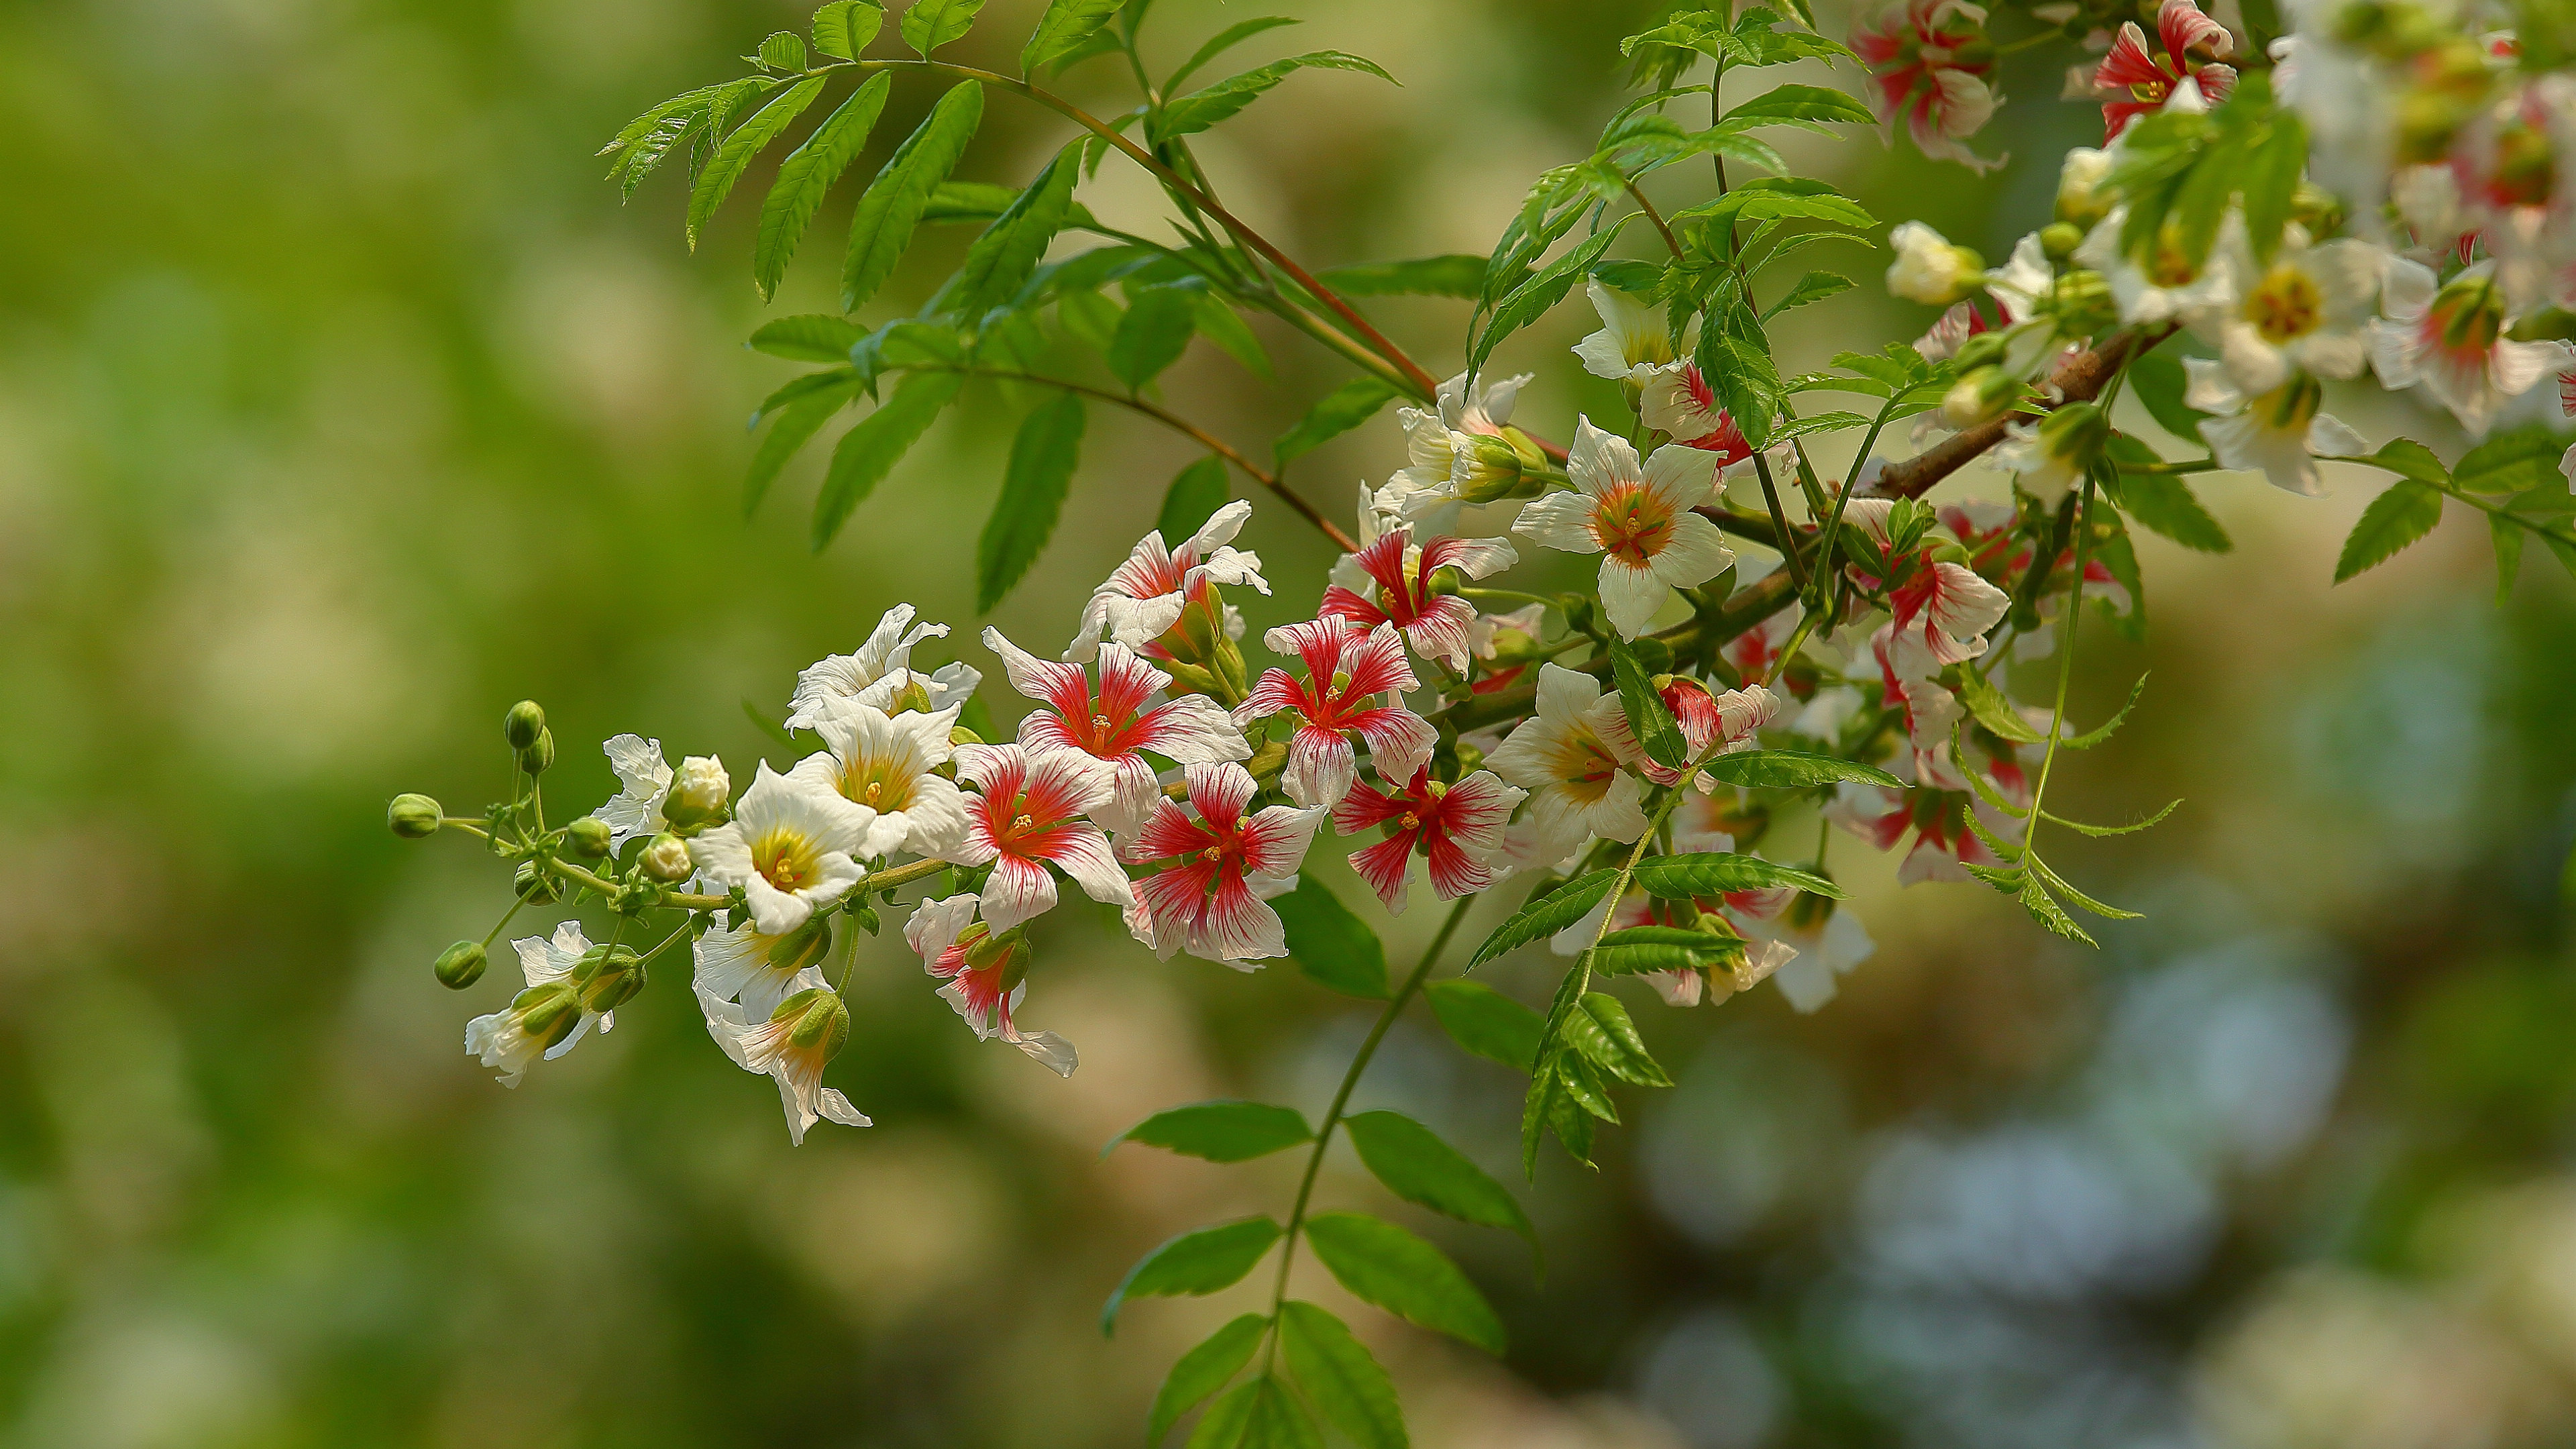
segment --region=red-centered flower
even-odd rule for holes
[[[2236,82],[2235,68],[2218,62],[2232,53],[2234,39],[2224,26],[2202,13],[2193,0],[2163,0],[2157,15],[2157,41],[2152,45],[2136,22],[2124,22],[2110,50],[2091,78],[2095,93],[2102,97],[2107,141],[2116,138],[2138,117],[2160,111],[2185,79],[2195,79],[2204,99],[2214,106],[2228,97]]]
[[[1251,504],[1238,499],[1216,510],[1192,537],[1167,546],[1158,529],[1147,534],[1087,602],[1077,634],[1063,657],[1083,663],[1092,659],[1105,627],[1111,640],[1156,657],[1173,657],[1172,642],[1184,642],[1193,627],[1211,641],[1217,631],[1239,635],[1242,623],[1217,593],[1216,585],[1247,585],[1268,594],[1257,554],[1235,549],[1229,544],[1249,515]],[[1173,630],[1183,630],[1183,638],[1166,640]]]
[[[1291,709],[1300,717],[1281,777],[1284,790],[1302,806],[1333,806],[1348,794],[1356,777],[1356,756],[1348,735],[1355,734],[1369,746],[1373,763],[1383,777],[1407,778],[1424,766],[1438,737],[1428,722],[1394,698],[1420,684],[1404,657],[1402,641],[1392,623],[1365,629],[1344,619],[1329,617],[1269,630],[1263,638],[1272,652],[1299,656],[1309,676],[1302,684],[1277,667],[1267,670],[1232,717],[1239,726]]]
[[[1973,156],[1961,142],[1985,126],[2001,100],[1988,83],[1996,64],[1994,49],[1982,30],[1986,10],[1962,0],[1910,0],[1881,14],[1878,29],[1855,28],[1850,39],[1853,52],[1873,72],[1868,101],[1882,122],[1891,127],[1901,116],[1919,149],[1927,156],[1952,159],[1979,171],[2002,163]]]
[[[1450,786],[1434,780],[1422,768],[1399,790],[1389,792],[1364,783],[1356,786],[1332,812],[1336,831],[1346,836],[1377,826],[1393,826],[1393,833],[1380,842],[1352,853],[1349,858],[1356,871],[1377,891],[1391,913],[1401,914],[1409,898],[1408,865],[1417,850],[1426,857],[1434,893],[1444,901],[1487,888],[1497,878],[1491,862],[1501,849],[1507,820],[1527,792],[1504,783],[1490,771],[1479,771]]]
[[[1099,648],[1096,692],[1079,665],[1038,659],[1010,643],[996,628],[986,628],[983,641],[1001,658],[1015,690],[1047,706],[1024,717],[1018,728],[1018,742],[1032,758],[1067,750],[1099,762],[1113,782],[1112,796],[1092,815],[1111,832],[1124,836],[1142,824],[1159,793],[1155,767],[1143,752],[1149,750],[1183,765],[1248,758],[1251,748],[1221,705],[1203,695],[1187,694],[1148,708],[1152,695],[1172,684],[1172,678],[1123,645],[1108,642]]]
[[[1432,538],[1417,549],[1411,546],[1411,524],[1396,526],[1337,564],[1319,610],[1322,617],[1347,619],[1366,628],[1391,622],[1419,656],[1441,660],[1460,675],[1467,671],[1475,609],[1463,599],[1432,592],[1434,576],[1443,567],[1455,568],[1470,578],[1481,579],[1518,561],[1511,545],[1497,539]]]
[[[1987,648],[1985,636],[2010,608],[2010,596],[1963,563],[1930,560],[1929,548],[1919,543],[1903,555],[1890,559],[1888,598],[1898,645],[1924,651],[1936,667],[1980,657]],[[1854,498],[1845,505],[1845,525],[1856,527],[1884,552],[1890,547],[1893,499]],[[1883,582],[1855,565],[1851,575],[1869,589],[1881,588]],[[1898,665],[1909,673],[1930,672],[1902,659]]]
[[[1775,693],[1758,684],[1714,695],[1699,681],[1676,677],[1660,691],[1661,698],[1676,720],[1685,741],[1686,762],[1699,762],[1717,753],[1728,753],[1753,746],[1756,731],[1775,717],[1783,703]],[[1668,787],[1679,782],[1683,770],[1661,765],[1648,757],[1639,766],[1654,782]],[[1714,787],[1705,775],[1697,779],[1703,794]]]
[[[927,973],[946,982],[936,993],[948,1001],[981,1040],[999,1039],[1012,1045],[1062,1076],[1069,1076],[1078,1063],[1072,1044],[1050,1032],[1022,1032],[1012,1018],[1025,997],[1028,947],[1024,937],[1006,933],[997,937],[986,923],[975,920],[979,898],[969,893],[920,902],[905,929],[906,940],[924,961]]]
[[[1257,791],[1254,780],[1238,763],[1194,763],[1186,768],[1187,793],[1195,818],[1169,799],[1160,797],[1139,833],[1119,851],[1129,863],[1169,860],[1168,867],[1136,883],[1136,902],[1125,914],[1132,935],[1167,959],[1177,950],[1249,970],[1249,962],[1286,955],[1283,924],[1265,900],[1294,887],[1297,871],[1326,810],[1272,805],[1247,817],[1243,811]]]
[[[977,787],[968,804],[969,825],[964,843],[946,859],[963,866],[993,866],[980,900],[983,920],[1000,933],[1055,907],[1058,892],[1047,866],[1058,866],[1095,901],[1132,906],[1134,895],[1101,830],[1083,816],[1107,803],[1112,787],[1106,775],[1077,753],[1062,750],[1033,758],[1018,744],[960,746],[956,755],[961,779]]]
[[[1734,420],[1720,404],[1694,362],[1681,361],[1654,370],[1642,384],[1638,404],[1641,418],[1650,426],[1669,434],[1674,441],[1717,455],[1719,477],[1732,479],[1751,473],[1754,450]],[[1770,450],[1774,467],[1790,467],[1792,458],[1784,447]]]

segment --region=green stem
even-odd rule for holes
[[[1806,594],[1806,572],[1780,500],[1764,453],[1756,449],[1753,459],[1771,520],[1781,539],[1780,550],[1796,593]]]
[[[2076,513],[2076,537],[2073,579],[2061,643],[2061,662],[2047,746],[2034,787],[2022,845],[2025,862],[2029,856],[2042,815],[2041,808],[2056,753],[2063,734],[2082,609],[2084,568],[2090,539],[2090,508],[2095,490],[2095,477],[2088,473]]]

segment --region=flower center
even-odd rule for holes
[[[777,890],[792,894],[815,883],[820,877],[820,852],[810,838],[794,830],[776,829],[763,834],[751,844],[755,870]]]
[[[1032,817],[1025,813],[1016,814],[1011,822],[1010,833],[1016,836],[1027,832],[1033,828],[1034,822]]]
[[[2244,315],[2265,341],[2278,346],[2316,330],[2322,320],[2324,297],[2312,277],[2293,266],[2276,266],[2250,294],[2244,306]]]
[[[854,759],[844,766],[838,788],[845,798],[881,812],[891,812],[905,809],[912,803],[914,792],[912,782],[900,776],[884,760]]]
[[[1671,507],[1640,485],[1623,485],[1602,497],[1595,510],[1592,531],[1607,552],[1633,565],[1644,566],[1669,543],[1676,522]]]

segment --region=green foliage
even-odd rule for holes
[[[893,270],[919,222],[934,187],[947,178],[981,122],[983,98],[981,83],[969,80],[946,92],[912,135],[897,150],[863,194],[854,213],[842,281],[842,310],[854,312],[871,298]],[[920,5],[904,21],[908,35]]]
[[[1515,286],[1497,302],[1469,351],[1468,370],[1471,375],[1478,373],[1496,345],[1555,306],[1581,277],[1607,250],[1628,218],[1623,217]],[[1493,286],[1494,272],[1490,263],[1486,282],[1489,290]]]
[[[2544,427],[2532,427],[2499,434],[2464,455],[2449,477],[2451,482],[2464,491],[2484,495],[2511,495],[2546,486],[2565,493],[2569,485],[2558,470],[2559,459],[2567,444]]]
[[[860,389],[854,372],[847,379],[846,392],[813,394],[775,414],[775,421],[755,451],[746,472],[742,510],[746,518],[754,514],[781,470]]]
[[[1993,683],[1973,669],[1963,668],[1958,671],[1958,694],[1974,719],[1988,730],[2006,740],[2018,743],[2037,743],[2046,741],[2046,734],[2030,724]]]
[[[1419,1122],[1388,1110],[1351,1115],[1343,1123],[1362,1161],[1384,1186],[1401,1198],[1459,1220],[1513,1232],[1536,1245],[1535,1231],[1523,1210],[1505,1188]]]
[[[1127,0],[1052,0],[1021,51],[1020,62],[1023,73],[1033,73],[1069,55],[1098,34]]]
[[[1103,1150],[1104,1155],[1122,1142],[1132,1141],[1215,1162],[1228,1163],[1253,1159],[1313,1140],[1313,1132],[1301,1114],[1290,1108],[1242,1100],[1218,1100],[1185,1105],[1157,1113],[1114,1139]]]
[[[1261,1342],[1270,1321],[1262,1315],[1246,1313],[1230,1321],[1175,1362],[1156,1395],[1149,1416],[1147,1445],[1160,1445],[1180,1417],[1218,1391],[1248,1363]]]
[[[787,265],[828,190],[858,156],[881,113],[892,83],[890,74],[880,73],[862,84],[811,136],[782,162],[778,176],[762,206],[754,263],[755,282],[764,300],[773,297]]]
[[[1746,942],[1730,932],[1650,925],[1612,932],[1593,948],[1587,963],[1599,975],[1625,975],[1643,972],[1691,969],[1722,963],[1743,953]]]
[[[2222,526],[2204,507],[2183,477],[2172,473],[2118,472],[2116,504],[2136,523],[2185,547],[2205,553],[2222,554],[2232,551],[2233,542]],[[2121,445],[2143,452],[2143,446],[2122,435],[2115,435],[2109,450],[2115,465],[2136,456]]]
[[[2372,500],[2347,537],[2338,558],[2334,579],[2339,584],[2381,563],[2430,532],[2441,521],[2442,495],[2432,486],[2404,478]]]
[[[1364,72],[1393,83],[1393,77],[1373,61],[1344,52],[1325,50],[1284,58],[1167,102],[1157,116],[1148,116],[1148,135],[1158,145],[1205,130],[1230,118],[1299,69],[1322,68]]]
[[[807,51],[803,39],[792,32],[778,31],[766,38],[759,47],[757,59],[759,64],[766,68],[788,72],[803,71],[807,65]]]
[[[1687,763],[1688,746],[1673,715],[1661,699],[1630,644],[1613,632],[1607,642],[1615,683],[1628,724],[1648,758],[1666,767],[1677,768]]]
[[[1132,391],[1140,390],[1180,358],[1196,330],[1195,291],[1187,286],[1167,285],[1131,289],[1128,308],[1120,319],[1105,356],[1110,371]]]
[[[1000,492],[980,538],[977,552],[978,612],[989,612],[1023,577],[1055,529],[1076,463],[1086,420],[1082,397],[1066,392],[1037,406],[1027,415],[1014,440]]]
[[[1468,963],[1470,970],[1514,948],[1566,928],[1590,912],[1610,890],[1619,872],[1607,869],[1595,871],[1530,901],[1487,938]]]
[[[1309,412],[1274,444],[1274,460],[1279,467],[1369,420],[1398,394],[1392,386],[1373,374],[1364,374],[1339,386],[1319,400]]]
[[[1702,220],[1719,228],[1737,223],[1773,220],[1810,220],[1866,232],[1879,224],[1874,216],[1827,181],[1795,177],[1768,177],[1752,179],[1710,201],[1676,212],[1671,220]]]
[[[1283,922],[1289,954],[1307,975],[1334,990],[1357,997],[1382,1000],[1388,996],[1388,975],[1382,942],[1370,928],[1311,874],[1303,875],[1296,889],[1271,902]],[[1187,533],[1165,532],[1166,540],[1187,537]]]
[[[1503,1327],[1482,1294],[1444,1253],[1401,1227],[1367,1215],[1335,1211],[1310,1217],[1304,1229],[1308,1243],[1337,1281],[1354,1295],[1425,1328],[1450,1335],[1494,1354],[1505,1351]]]
[[[1875,124],[1875,118],[1866,106],[1845,92],[1831,88],[1786,83],[1740,103],[1728,110],[1723,119],[1729,122],[1770,121],[1800,121]]]
[[[823,89],[824,79],[815,77],[798,82],[727,136],[695,180],[687,210],[686,237],[693,250],[702,226],[728,194],[751,159],[786,129]]]
[[[1648,1087],[1671,1087],[1672,1081],[1648,1051],[1624,1005],[1615,997],[1596,992],[1584,994],[1578,1009],[1566,1015],[1563,1027],[1564,1041],[1586,1059],[1620,1081]]]
[[[1100,1320],[1104,1336],[1113,1333],[1118,1308],[1129,1298],[1147,1296],[1204,1296],[1239,1282],[1281,1237],[1279,1225],[1267,1216],[1256,1216],[1180,1235],[1159,1246],[1134,1265],[1105,1303]]]
[[[1543,1025],[1540,1014],[1480,982],[1453,979],[1430,982],[1422,989],[1444,1031],[1464,1050],[1527,1074],[1534,1068]]]
[[[1640,888],[1662,898],[1706,898],[1733,892],[1788,886],[1833,899],[1845,898],[1843,890],[1819,875],[1747,854],[1692,853],[1649,857],[1639,861],[1631,879]]]
[[[2497,607],[2502,608],[2508,603],[2517,578],[2525,540],[2525,531],[2520,525],[2504,515],[2489,515],[2489,521],[2498,577],[2496,599]]]
[[[884,404],[849,430],[837,444],[814,514],[810,543],[817,552],[827,546],[852,513],[960,390],[964,378],[955,372],[927,371],[910,373]]]
[[[2144,263],[2167,246],[2195,270],[2206,261],[2232,203],[2240,210],[2248,244],[2258,259],[2269,259],[2290,215],[2307,152],[2307,133],[2295,112],[2275,107],[2265,72],[2245,74],[2228,100],[2207,115],[2167,110],[2140,119],[2123,136],[2122,154],[2108,181],[2126,197],[2129,211],[2119,236],[2122,252]]]
[[[1856,283],[1836,273],[1809,270],[1784,295],[1761,315],[1766,321],[1788,310],[1827,299],[1853,289]]]
[[[868,0],[830,0],[813,14],[811,29],[815,49],[823,55],[844,60],[855,59],[874,39],[882,27],[883,7]]]
[[[2209,415],[2186,405],[2187,373],[2178,356],[2162,347],[2143,352],[2129,363],[2126,373],[2128,390],[2136,396],[2160,426],[2179,439],[2191,444],[2201,440],[2197,425]]]
[[[1193,461],[1175,476],[1166,493],[1156,526],[1167,541],[1190,538],[1230,497],[1229,467],[1222,457],[1211,455]],[[1294,937],[1292,926],[1291,945],[1293,953]]]
[[[1903,783],[1883,770],[1859,762],[1803,752],[1779,750],[1753,750],[1718,756],[1703,766],[1703,773],[1719,782],[1752,788],[1804,789],[1845,782],[1868,784],[1894,789],[1903,788]]]
[[[963,37],[972,28],[985,0],[915,0],[900,22],[899,32],[903,40],[926,59],[930,52]]]
[[[1394,1387],[1383,1369],[1338,1317],[1313,1304],[1292,1300],[1281,1303],[1279,1318],[1280,1346],[1290,1371],[1325,1421],[1363,1449],[1405,1449],[1409,1442]]]
[[[1189,1449],[1324,1449],[1320,1434],[1279,1381],[1265,1373],[1232,1390],[1204,1415],[1188,1442]]]
[[[1053,238],[1067,221],[1078,164],[1078,143],[1059,152],[1029,185],[1006,206],[971,247],[957,277],[957,308],[970,320],[1010,301],[1026,282]]]
[[[1455,254],[1406,261],[1356,264],[1319,271],[1315,279],[1341,296],[1426,295],[1473,299],[1480,296],[1487,258]]]
[[[1166,94],[1177,91],[1187,80],[1225,51],[1244,40],[1270,29],[1302,23],[1294,18],[1273,16],[1247,19],[1229,26],[1206,42],[1168,78],[1162,88]]]
[[[747,345],[757,351],[793,360],[845,363],[850,350],[866,336],[865,330],[840,317],[828,314],[803,314],[771,319],[752,334]]]
[[[1782,18],[1770,9],[1754,7],[1733,18],[1723,11],[1708,10],[1677,15],[1656,28],[1624,39],[1620,53],[1632,55],[1641,47],[1661,46],[1690,50],[1715,58],[1724,66],[1770,66],[1798,59],[1848,57],[1852,53],[1841,44],[1806,31],[1775,31]]]

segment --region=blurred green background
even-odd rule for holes
[[[1285,1204],[1294,1162],[1223,1167],[1099,1144],[1159,1106],[1237,1093],[1319,1110],[1368,1017],[1283,966],[1252,976],[1140,950],[1086,904],[1050,916],[1023,1020],[1080,1046],[1071,1081],[968,1035],[892,932],[863,951],[855,1037],[832,1077],[879,1125],[787,1145],[772,1089],[714,1052],[676,970],[620,1013],[620,1028],[505,1093],[457,1049],[463,1019],[507,1000],[507,964],[460,997],[429,977],[439,947],[489,926],[507,887],[465,840],[393,841],[382,801],[417,788],[468,812],[503,786],[502,708],[534,694],[564,747],[552,798],[578,809],[614,789],[595,741],[631,729],[748,770],[794,671],[910,599],[979,665],[968,562],[1015,410],[973,390],[825,553],[803,546],[816,457],[740,523],[741,419],[790,366],[739,349],[758,320],[742,198],[691,258],[668,176],[622,207],[590,152],[644,104],[718,76],[797,9],[749,0],[20,0],[0,13],[0,1087],[0,1443],[12,1446],[1133,1445],[1163,1368],[1253,1294],[1135,1304],[1106,1342],[1095,1311],[1135,1255],[1184,1227]],[[1549,1152],[1530,1195],[1547,1256],[1394,1205],[1337,1151],[1321,1200],[1391,1212],[1452,1248],[1505,1313],[1514,1347],[1500,1364],[1391,1322],[1302,1265],[1298,1291],[1343,1307],[1397,1376],[1422,1445],[2476,1449],[2576,1437],[2576,991],[2557,873],[2576,823],[2571,588],[2541,556],[2499,612],[2484,533],[2465,517],[2360,581],[2329,589],[2334,547],[2376,483],[2356,475],[2320,503],[2224,477],[2201,489],[2242,547],[2218,559],[2143,540],[2152,641],[2087,647],[2076,713],[2097,720],[2151,668],[2135,721],[2064,781],[2074,811],[2114,821],[2187,797],[2157,831],[2052,851],[2089,890],[2148,912],[2075,951],[1977,887],[1892,888],[1893,864],[1834,846],[1879,951],[1811,1018],[1766,991],[1691,1014],[1635,1003],[1678,1089],[1633,1100],[1595,1175]],[[1238,210],[1314,265],[1484,249],[1539,169],[1576,157],[1620,98],[1616,44],[1648,7],[1541,0],[1334,0],[1240,60],[1329,45],[1371,55],[1405,82],[1302,74],[1201,147]],[[2020,158],[1986,180],[1856,135],[1794,148],[1889,220],[1918,215],[1995,257],[2044,212],[2058,153],[2099,133],[2033,53],[1984,149]],[[991,621],[1044,653],[1155,511],[1187,445],[1096,412],[1071,510],[1039,569]],[[1354,1105],[1400,1106],[1510,1173],[1519,1079],[1454,1051],[1421,1014],[1402,1022]],[[1255,452],[1341,374],[1301,338],[1265,328],[1282,381],[1263,385],[1205,346],[1165,381],[1169,401]],[[1832,257],[1866,284],[1783,329],[1787,365],[1911,335],[1928,319],[1875,286],[1883,256]],[[1591,323],[1578,302],[1504,352],[1540,375],[1521,415],[1552,435],[1617,402],[1563,351]],[[1278,597],[1245,601],[1257,628],[1308,614],[1330,553],[1278,508],[1251,524]],[[1017,182],[1065,137],[1053,117],[997,96],[963,176]],[[1294,482],[1333,512],[1402,453],[1391,414],[1297,465]],[[1455,366],[1463,305],[1403,300],[1376,309],[1437,373]],[[1166,66],[1252,1],[1161,0],[1147,36]],[[843,191],[810,239],[779,310],[826,307]],[[911,305],[963,248],[962,233],[923,246],[870,317]],[[997,0],[959,58],[1005,61],[1038,7]],[[1113,164],[1082,195],[1104,217],[1149,218],[1152,192]],[[2406,404],[2349,408],[2364,433],[2457,440]],[[905,77],[863,175],[936,93]],[[1490,979],[1539,1001],[1553,964],[1527,952]],[[1093,63],[1066,87],[1121,107],[1114,66]],[[1434,925],[1420,905],[1387,932],[1404,958]],[[1314,868],[1362,899],[1328,847]]]

